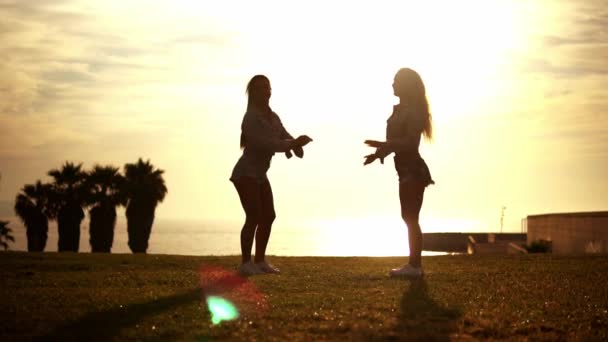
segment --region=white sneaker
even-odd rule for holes
[[[239,269],[239,273],[243,276],[247,276],[264,273],[263,271],[258,268],[255,264],[251,262],[247,262],[240,265]]]
[[[414,267],[408,264],[400,268],[393,269],[388,273],[392,277],[398,277],[417,278],[421,278],[424,274],[422,267]]]
[[[271,264],[265,261],[259,263],[255,263],[256,267],[261,271],[264,273],[271,273],[278,274],[282,272],[276,267]]]

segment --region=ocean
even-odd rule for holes
[[[266,255],[291,256],[407,256],[409,252],[406,227],[399,218],[384,220],[370,218],[366,220],[331,220],[312,222],[304,222],[294,225],[278,221],[274,224]],[[148,254],[199,255],[240,255],[240,231],[242,223],[232,222],[156,219],[153,226],[149,244]],[[112,253],[130,253],[125,218],[118,215]],[[16,216],[9,219],[16,242],[10,245],[10,250],[27,251],[25,228]],[[50,221],[46,252],[56,252],[58,239],[56,223]],[[80,252],[90,252],[88,228],[88,220],[84,219],[81,226]],[[433,252],[423,252],[423,255],[445,254]]]

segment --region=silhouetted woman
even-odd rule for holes
[[[399,195],[401,207],[401,215],[407,226],[408,232],[410,255],[408,264],[400,268],[392,269],[389,274],[393,276],[420,277],[424,274],[421,263],[422,239],[422,234],[419,222],[419,215],[423,200],[425,188],[430,184],[434,184],[428,166],[420,155],[418,150],[422,134],[430,141],[432,137],[432,117],[430,113],[424,85],[418,73],[408,67],[399,70],[395,76],[393,84],[394,95],[398,97],[401,102],[393,107],[393,112],[387,121],[386,141],[365,140],[366,144],[377,149],[374,154],[366,155],[364,165],[371,163],[378,158],[383,163],[384,158],[391,153],[395,153],[394,160],[399,179]]]
[[[271,87],[268,78],[262,75],[256,75],[249,82],[247,86],[248,101],[247,110],[244,116],[241,127],[241,147],[244,152],[234,167],[230,180],[234,183],[246,216],[240,237],[242,257],[242,263],[239,270],[242,275],[250,275],[264,273],[280,273],[278,269],[265,260],[265,253],[275,215],[272,190],[266,174],[270,166],[271,159],[276,152],[285,152],[287,157],[291,157],[292,150],[300,159],[303,155],[302,147],[313,140],[304,134],[295,139],[284,128],[277,114],[272,111],[269,105],[269,100],[271,96]],[[253,263],[251,253],[254,237],[256,242],[255,258]]]

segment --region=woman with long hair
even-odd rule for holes
[[[430,184],[434,184],[428,167],[418,151],[422,135],[428,140],[432,140],[432,118],[429,108],[424,83],[417,72],[408,68],[402,68],[396,73],[393,84],[394,95],[400,99],[399,103],[393,107],[393,112],[387,121],[386,141],[365,140],[366,145],[376,148],[375,153],[365,156],[364,166],[378,159],[383,163],[385,157],[394,152],[395,167],[399,178],[399,195],[401,207],[401,215],[408,229],[409,248],[410,250],[409,263],[400,268],[392,269],[388,274],[395,277],[401,276],[417,278],[424,276],[421,262],[422,240],[422,233],[419,221],[419,216],[423,200],[425,188]]]
[[[285,152],[290,159],[292,150],[299,158],[303,156],[302,147],[313,140],[307,136],[302,135],[295,139],[284,128],[279,117],[270,107],[271,88],[269,79],[263,75],[256,75],[249,82],[247,86],[248,102],[247,109],[241,125],[241,147],[243,151],[242,155],[236,164],[230,178],[236,188],[246,216],[240,235],[242,262],[239,268],[240,273],[245,276],[263,273],[280,273],[279,269],[269,263],[265,259],[266,248],[269,240],[272,223],[276,217],[271,186],[266,174],[270,166],[271,159],[276,152]],[[251,252],[254,239],[256,243],[255,257],[253,261]]]

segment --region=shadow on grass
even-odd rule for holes
[[[131,327],[142,321],[147,316],[151,316],[198,300],[202,300],[203,296],[200,288],[195,288],[186,292],[166,297],[159,298],[145,303],[138,303],[116,308],[100,311],[90,313],[80,318],[65,325],[59,327],[43,338],[43,340],[56,341],[76,340],[79,341],[92,341],[108,340],[117,336],[122,329]]]
[[[445,341],[450,340],[450,336],[456,329],[457,320],[461,315],[460,310],[453,308],[449,308],[437,303],[429,296],[427,282],[423,279],[409,280],[409,286],[404,293],[401,300],[401,306],[396,329],[401,337],[413,340],[424,340]]]

